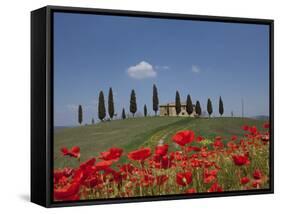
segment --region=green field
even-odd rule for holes
[[[116,120],[109,122],[105,122],[92,125],[61,129],[54,134],[54,155],[55,159],[54,163],[54,167],[57,168],[65,166],[76,166],[78,161],[69,159],[67,162],[64,158],[60,158],[60,148],[63,147],[71,148],[73,146],[79,146],[81,150],[81,162],[94,156],[98,156],[99,152],[104,151],[111,147],[116,147],[123,148],[125,152],[131,151],[142,146],[147,146],[151,147],[158,144],[160,140],[171,144],[170,149],[175,149],[176,145],[171,142],[171,136],[179,130],[188,129],[195,131],[196,135],[201,135],[206,138],[211,140],[218,135],[229,139],[233,135],[241,136],[245,133],[241,129],[241,125],[255,125],[260,129],[265,121],[245,118],[205,118],[193,118],[171,117],[148,117],[144,118],[134,118],[123,120]]]

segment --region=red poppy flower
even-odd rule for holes
[[[171,152],[170,155],[170,159],[172,160],[176,159],[174,160],[180,161],[184,158],[181,151],[177,151],[175,152]]]
[[[109,175],[111,175],[107,178],[109,178],[109,182],[121,183],[122,179],[122,176],[120,171],[117,171],[109,167],[105,168],[104,171],[103,175],[104,181],[108,180],[105,178]]]
[[[190,194],[195,193],[197,192],[195,188],[189,188],[191,189],[187,189],[186,192],[186,193]]]
[[[100,155],[100,157],[99,158],[107,161],[110,160],[114,161],[118,161],[120,157],[122,154],[123,150],[119,148],[110,148],[109,150],[105,152],[101,152]]]
[[[83,172],[81,169],[76,169],[73,176],[73,182],[81,182],[81,181],[83,178],[84,173]]]
[[[223,190],[221,186],[216,182],[210,187],[211,188],[207,191],[210,192],[222,192]]]
[[[96,163],[95,167],[97,171],[98,169],[98,171],[101,170],[105,170],[113,164],[113,161],[109,161],[111,160],[107,161],[103,161]]]
[[[219,149],[223,148],[224,146],[224,144],[219,140],[215,140],[215,142],[213,144],[214,148]]]
[[[168,150],[168,144],[163,144],[165,145],[157,145],[155,148],[155,154],[161,156],[163,156],[167,154]]]
[[[152,160],[156,162],[160,162],[162,158],[162,156],[158,154],[154,154],[156,155],[153,155]]]
[[[149,186],[153,185],[154,180],[155,180],[154,176],[153,176],[149,174],[145,174],[142,178],[141,181],[141,185],[146,187]]]
[[[235,165],[240,166],[249,164],[250,162],[247,155],[232,155],[233,160],[235,164]]]
[[[185,146],[183,145],[190,143],[194,140],[194,136],[195,136],[193,131],[189,130],[184,130],[186,131],[181,131],[176,133],[172,138],[172,142],[173,141],[181,146]]]
[[[202,161],[198,159],[192,159],[190,162],[192,167],[197,168],[202,166]]]
[[[248,131],[249,130],[249,126],[248,125],[244,125],[243,127],[242,125],[242,128],[244,131]]]
[[[259,188],[262,183],[261,180],[254,180],[252,183],[252,187],[257,188]]]
[[[117,172],[115,171],[112,173],[113,177],[113,181],[118,184],[120,184],[122,181],[122,177],[121,172]]]
[[[88,187],[91,187],[92,188],[102,184],[103,182],[101,178],[97,175],[93,175],[89,177],[84,181],[84,185]]]
[[[159,175],[161,176],[157,176],[156,179],[156,184],[158,185],[162,185],[168,180],[168,176],[166,175]]]
[[[207,184],[211,183],[216,180],[216,177],[214,176],[207,176],[209,177],[204,177],[203,181],[206,185]]]
[[[238,137],[235,135],[231,137],[232,142],[233,141],[236,141]]]
[[[120,167],[120,171],[125,173],[129,173],[132,174],[135,169],[135,168],[132,164],[128,163],[129,164],[124,164]]]
[[[199,154],[197,153],[195,154],[193,154],[189,157],[192,158],[198,158],[199,156]]]
[[[256,169],[253,173],[253,175],[254,179],[259,180],[257,179],[261,179],[262,175],[262,172],[258,169]]]
[[[206,177],[207,176],[215,176],[216,178],[218,171],[217,169],[210,170],[206,169],[204,173]]]
[[[222,139],[222,137],[220,136],[216,136],[215,139],[215,141],[221,141]]]
[[[231,141],[227,143],[228,148],[232,149],[230,150],[234,150],[238,149],[238,148],[237,144],[236,144]]]
[[[208,157],[209,154],[210,153],[205,150],[202,150],[200,154],[202,155],[200,156],[204,158]]]
[[[253,126],[249,128],[249,132],[253,135],[256,135],[258,132],[257,128],[255,127],[257,126]]]
[[[54,196],[55,200],[65,200],[63,201],[72,200],[77,200],[77,198],[79,199],[78,193],[80,188],[80,182],[83,177],[83,173],[82,170],[77,170],[75,173],[71,182],[67,183],[63,186],[55,187],[54,190]]]
[[[71,184],[66,184],[68,185],[61,188],[55,188],[54,191],[54,199],[57,200],[64,200],[69,198],[73,196],[74,195],[76,195],[79,190],[79,185],[78,183],[75,183]]]
[[[70,149],[72,150],[69,150],[65,147],[61,148],[61,153],[65,156],[69,156],[77,158],[80,158],[80,148],[77,146],[75,146]]]
[[[269,134],[266,134],[261,136],[261,139],[266,145],[267,141],[268,143],[270,139]]]
[[[240,179],[240,183],[243,185],[247,184],[250,180],[248,177],[243,177]]]
[[[85,169],[88,167],[91,167],[95,164],[96,160],[95,158],[92,158],[80,164],[80,169],[84,170]]]
[[[196,139],[196,142],[200,142],[205,139],[203,138],[205,137],[200,136],[199,135]]]
[[[182,173],[177,173],[176,177],[176,181],[178,185],[185,186],[189,185],[192,181],[192,173],[190,172],[186,172]]]
[[[53,175],[54,179],[54,183],[55,183],[59,182],[61,178],[66,177],[71,177],[69,176],[73,175],[74,170],[70,168],[63,168],[65,169],[60,169],[54,170]]]
[[[196,146],[188,146],[186,149],[187,152],[191,152],[192,151],[197,152],[201,151],[201,148]]]
[[[267,122],[268,123],[264,123],[263,126],[265,129],[268,129],[270,126],[271,125]]]
[[[210,170],[206,169],[204,171],[204,177],[203,182],[207,184],[212,182],[216,180],[218,171],[217,169]]]
[[[151,149],[149,148],[142,148],[137,150],[136,150],[129,153],[128,154],[128,158],[132,160],[142,161],[148,158],[151,154]]]
[[[166,155],[162,157],[161,164],[161,168],[164,169],[170,168],[171,164],[171,162],[168,157],[168,155],[167,157]]]
[[[93,174],[97,171],[95,167],[94,166],[96,159],[94,158],[92,158],[82,163],[79,168],[82,170],[83,170],[84,178],[85,179],[89,176]]]
[[[68,155],[68,149],[66,147],[62,147],[60,150],[63,156],[64,155]]]

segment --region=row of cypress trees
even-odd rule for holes
[[[103,91],[100,91],[99,95],[98,108],[98,116],[101,121],[103,121],[106,116],[105,100]],[[114,117],[115,113],[113,93],[111,86],[109,89],[108,98],[108,114],[111,120]],[[154,83],[153,88],[153,94],[152,98],[153,104],[153,111],[155,112],[155,116],[156,116],[159,109],[159,104],[158,91],[156,86]],[[131,92],[130,99],[130,111],[134,118],[136,111],[137,113],[137,107],[136,94],[134,88]],[[179,115],[181,111],[181,104],[180,95],[178,91],[176,91],[175,102],[175,106],[176,114]],[[193,105],[192,100],[190,95],[188,94],[186,102],[186,110],[189,116],[193,113]],[[79,124],[81,124],[83,120],[83,112],[82,107],[83,106],[79,105],[78,110],[78,120]],[[213,111],[212,103],[210,99],[208,99],[207,104],[207,111],[209,115],[209,117],[212,115]],[[202,113],[201,106],[199,101],[196,101],[195,110],[196,113],[199,117]],[[223,115],[224,111],[223,102],[220,96],[219,103],[219,112],[221,116]],[[126,119],[126,115],[124,107],[122,110],[122,114],[121,115],[122,119]],[[146,103],[144,106],[144,116],[146,117],[148,113]]]
[[[100,91],[99,95],[98,110],[98,116],[101,121],[103,121],[106,116],[105,100],[104,97],[103,91]],[[111,120],[114,117],[115,113],[114,104],[113,93],[112,88],[109,89],[108,100],[108,113]],[[136,111],[137,113],[137,107],[136,94],[134,88],[131,92],[130,99],[130,106],[129,108],[134,118]],[[155,113],[156,116],[159,109],[159,104],[158,93],[156,85],[154,83],[153,88],[153,98],[152,96],[153,102],[153,110]],[[122,112],[122,118],[125,119],[126,117],[125,109],[123,107]],[[147,107],[145,103],[144,108],[144,116],[147,116]],[[80,118],[79,121],[80,125],[81,124],[80,122]]]
[[[98,110],[98,116],[101,121],[103,121],[106,116],[105,100],[103,91],[100,91],[99,95]],[[112,88],[109,88],[108,101],[108,113],[111,120],[113,118],[115,114],[114,103],[113,93]],[[78,110],[78,120],[79,124],[81,124],[83,120],[83,112],[82,107],[83,106],[79,105]],[[94,123],[93,119],[92,118],[92,123]]]
[[[153,104],[153,111],[155,112],[155,116],[156,116],[159,109],[159,104],[158,91],[156,86],[154,83],[153,88],[153,94],[152,98]],[[129,108],[134,118],[136,111],[137,113],[137,107],[136,94],[134,88],[131,92],[130,101],[130,106]],[[146,103],[144,106],[144,116],[146,117],[148,112]],[[122,119],[126,119],[126,115],[124,107],[122,110]]]
[[[99,95],[98,108],[98,116],[101,121],[103,121],[106,116],[105,100],[104,97],[103,91],[100,91]],[[108,101],[108,114],[111,120],[113,118],[115,114],[114,103],[113,92],[111,87],[109,88]]]
[[[207,105],[207,111],[209,115],[209,118],[213,112],[212,102],[211,102],[210,98],[208,98]],[[224,107],[223,102],[221,97],[220,95],[219,102],[219,114],[222,116],[224,113]]]
[[[175,106],[176,114],[179,115],[181,111],[181,104],[180,95],[178,91],[176,91],[175,102]],[[188,115],[191,115],[193,112],[193,104],[191,98],[192,97],[188,94],[186,102],[186,111]],[[208,98],[207,103],[207,111],[209,115],[209,117],[212,115],[213,111],[212,103],[210,99],[211,98]],[[196,101],[195,110],[196,113],[199,117],[202,113],[201,106],[199,101]],[[221,96],[220,95],[219,102],[219,112],[221,116],[222,116],[224,112],[224,108],[223,103]]]

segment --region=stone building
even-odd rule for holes
[[[175,103],[169,103],[167,104],[158,106],[160,107],[160,116],[177,116],[175,107]],[[181,111],[178,116],[182,116],[189,117],[187,116],[194,117],[197,115],[195,111],[195,105],[193,105],[193,113],[190,115],[187,114],[186,108],[186,104],[181,104]]]

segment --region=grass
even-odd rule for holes
[[[206,118],[193,118],[171,117],[149,117],[145,118],[134,118],[123,120],[118,120],[92,125],[70,128],[66,128],[54,133],[54,155],[55,159],[54,163],[54,167],[57,168],[65,166],[77,166],[77,162],[70,159],[67,163],[65,158],[60,158],[60,148],[64,146],[70,148],[73,146],[79,146],[81,150],[81,161],[84,161],[94,156],[98,156],[100,152],[104,151],[111,147],[118,147],[124,149],[125,152],[131,151],[142,146],[147,146],[152,147],[158,144],[160,140],[166,143],[171,143],[171,136],[178,131],[184,129],[192,129],[197,135],[201,135],[208,139],[212,139],[218,135],[228,139],[233,135],[242,136],[243,132],[240,127],[245,124],[250,125],[255,125],[259,128],[261,128],[264,121],[245,118]],[[171,150],[176,149],[175,144],[172,144]]]

